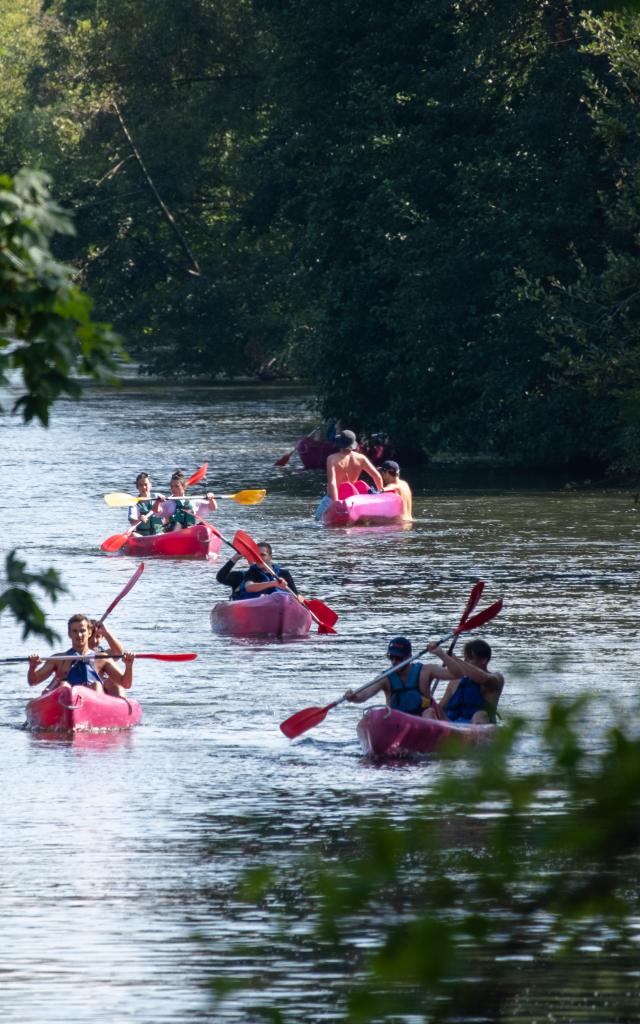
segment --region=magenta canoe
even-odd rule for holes
[[[347,526],[371,524],[375,525],[400,521],[403,510],[403,502],[401,496],[395,491],[383,491],[370,494],[357,493],[331,502],[322,514],[322,523],[326,526]]]
[[[296,450],[305,469],[325,469],[327,456],[340,450],[331,442],[307,437],[299,440],[296,446]],[[393,457],[393,451],[391,446],[373,442],[371,445],[359,446],[356,450],[364,453],[375,465],[379,465],[387,458]]]
[[[455,741],[466,746],[476,746],[490,740],[495,734],[497,726],[493,725],[463,725],[444,720],[428,719],[384,707],[374,707],[365,712],[357,726],[357,734],[364,753],[378,757],[400,757],[415,754],[431,753],[439,749],[445,743]]]
[[[130,698],[110,696],[103,693],[99,693],[87,686],[64,684],[49,692],[43,694],[28,702],[26,709],[27,727],[34,731],[43,731],[67,733],[127,729],[139,723],[142,717],[142,708],[138,702]]]
[[[312,622],[312,616],[305,606],[289,593],[277,591],[253,598],[241,600],[218,602],[212,609],[210,615],[211,625],[214,632],[227,635],[244,636],[273,635],[278,636],[303,636],[309,632]]]
[[[124,554],[140,557],[165,557],[170,558],[185,557],[211,559],[217,557],[222,543],[220,536],[206,523],[202,522],[186,529],[146,536],[130,535],[122,550]]]

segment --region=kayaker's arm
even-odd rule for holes
[[[289,571],[285,569],[281,569],[281,578],[285,580],[289,588],[297,597],[298,591],[294,581]]]
[[[133,682],[133,662],[135,655],[130,652],[125,652],[122,657],[124,664],[124,671],[120,670],[113,661],[109,660],[100,666],[100,672],[104,674],[111,682],[126,689],[130,689]]]
[[[93,634],[97,640],[103,636],[108,646],[108,650],[106,653],[112,656],[121,655],[124,653],[124,647],[111,631],[103,624],[96,623],[93,630]]]
[[[233,590],[240,582],[244,572],[240,570],[233,571],[233,566],[243,557],[239,554],[235,554],[221,567],[216,576],[216,580],[221,584],[231,586]]]
[[[358,457],[361,469],[369,475],[378,491],[383,490],[383,480],[381,474],[369,459],[364,455],[360,453]]]
[[[350,689],[345,692],[344,699],[350,702],[357,703],[365,702],[388,686],[386,675],[384,678],[361,690],[354,691]]]
[[[481,686],[499,694],[503,688],[504,682],[502,674],[489,672],[472,663],[447,652],[435,644],[428,644],[428,650],[440,658],[449,670],[454,678],[459,678],[466,676]]]
[[[36,668],[41,661],[40,657],[36,654],[29,655],[29,666],[27,680],[30,686],[38,685],[46,680],[56,669],[60,663],[55,663],[45,659],[40,668]]]

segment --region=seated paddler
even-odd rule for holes
[[[358,443],[355,433],[350,430],[342,430],[336,437],[334,443],[339,450],[327,457],[326,464],[327,494],[321,499],[314,516],[319,519],[332,502],[344,497],[346,493],[356,494],[363,473],[369,477],[373,484],[374,489],[383,490],[383,479],[378,470],[362,452],[357,451]],[[369,488],[363,480],[362,486],[365,493]]]
[[[153,508],[156,496],[152,494],[152,481],[150,475],[145,472],[140,472],[135,481],[140,500],[128,508],[128,522],[135,527],[135,534],[141,536],[154,535],[165,531],[162,517],[154,512]]]
[[[481,639],[472,639],[465,644],[462,658],[450,654],[434,643],[428,645],[428,651],[440,658],[450,675],[450,679],[438,709],[434,708],[427,713],[428,717],[442,717],[456,723],[488,724],[496,721],[497,706],[504,684],[503,676],[499,673],[489,670],[488,666],[492,655],[491,646]]]
[[[207,492],[204,499],[190,498],[186,496],[186,480],[183,470],[176,469],[170,479],[170,498],[162,494],[157,495],[153,505],[154,514],[160,516],[167,531],[187,528],[195,525],[199,519],[209,512],[217,510],[217,504],[213,492]]]
[[[365,702],[380,692],[384,693],[387,705],[391,708],[411,715],[422,716],[430,712],[432,703],[431,688],[433,681],[442,679],[451,680],[451,674],[448,669],[435,665],[422,663],[416,660],[403,665],[412,657],[412,646],[410,640],[403,636],[396,636],[390,640],[387,649],[387,655],[392,667],[384,677],[357,693],[350,689],[344,694],[346,700],[357,703]]]
[[[71,647],[60,655],[42,661],[38,654],[29,655],[28,683],[31,687],[37,685],[54,676],[47,690],[63,685],[74,686],[78,685],[90,687],[100,693],[105,692],[118,696],[123,689],[128,689],[132,686],[134,653],[126,652],[122,655],[124,670],[120,669],[106,652],[101,654],[92,647],[93,632],[91,620],[86,615],[79,613],[72,616],[68,622],[68,634],[71,641]]]
[[[217,574],[216,578],[219,583],[232,587],[231,600],[241,600],[257,597],[264,593],[271,593],[277,590],[290,590],[294,595],[298,594],[297,587],[289,570],[273,562],[273,553],[271,544],[267,542],[261,542],[257,545],[264,566],[258,563],[252,563],[246,571],[233,569],[242,556],[238,553],[232,556],[221,568]]]

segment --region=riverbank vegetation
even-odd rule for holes
[[[529,465],[580,464],[636,472],[640,463],[639,269],[640,189],[640,16],[637,5],[585,14],[581,2],[412,0],[401,4],[298,0],[108,0],[0,0],[0,38],[8,87],[0,107],[0,143],[8,172],[24,164],[45,167],[53,176],[56,194],[74,213],[78,236],[64,239],[60,255],[76,263],[101,315],[125,333],[132,354],[154,372],[206,376],[304,376],[313,380],[322,410],[359,430],[388,432],[404,458],[441,453],[483,453]]]

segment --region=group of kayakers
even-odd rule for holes
[[[411,642],[405,636],[396,636],[388,643],[387,655],[392,667],[383,678],[358,691],[347,690],[344,696],[349,701],[361,703],[382,692],[391,708],[413,715],[479,724],[495,721],[497,704],[504,684],[503,676],[488,669],[492,651],[486,641],[475,639],[466,644],[461,658],[433,643],[426,648],[441,661],[441,665],[426,665],[412,658]],[[120,696],[131,687],[134,655],[124,651],[119,641],[101,623],[77,613],[68,621],[68,634],[73,646],[62,655],[42,662],[36,653],[29,658],[28,682],[33,687],[54,676],[47,689],[62,685],[85,685],[114,696]],[[208,491],[203,499],[188,498],[185,493],[188,482],[182,470],[176,469],[170,479],[170,495],[152,494],[152,479],[146,471],[135,477],[139,499],[129,507],[128,518],[136,533],[142,536],[193,527],[200,517],[218,508],[214,494]],[[364,453],[358,452],[355,432],[343,429],[335,437],[337,452],[328,456],[326,465],[327,493],[321,504],[337,500],[349,486],[356,488],[365,473],[376,490],[396,490],[403,499],[403,520],[412,521],[412,494],[409,485],[400,478],[400,465],[393,460],[385,460],[378,470]],[[217,573],[216,581],[231,588],[231,601],[248,600],[276,590],[290,591],[297,596],[298,590],[290,572],[273,561],[273,551],[270,543],[263,541],[257,545],[261,561],[251,562],[246,570],[234,568],[243,555],[235,553]],[[443,697],[438,704],[433,695],[440,680],[448,683]],[[113,658],[122,659],[125,668],[119,669]]]
[[[170,497],[160,493],[152,495],[152,479],[147,472],[139,473],[135,481],[139,497],[137,501],[128,508],[128,521],[135,529],[135,533],[140,536],[147,536],[194,526],[208,511],[217,511],[217,504],[213,492],[207,492],[204,499],[190,499],[185,494],[187,479],[182,469],[176,469],[170,479]]]

